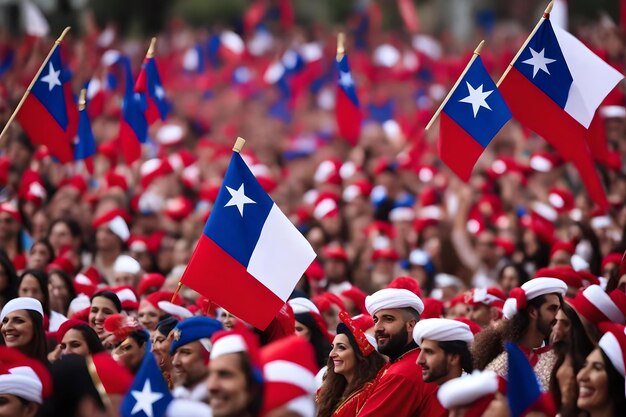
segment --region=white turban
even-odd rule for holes
[[[38,312],[43,318],[43,309],[41,303],[36,299],[29,297],[21,297],[10,300],[5,305],[0,313],[0,323],[9,314],[15,311],[20,310],[30,310]]]
[[[6,373],[0,375],[0,394],[9,394],[40,404],[42,403],[42,397],[43,385],[41,380],[32,368],[28,366],[17,366],[12,368],[8,369]]]
[[[158,301],[158,307],[163,311],[173,316],[178,317],[183,320],[187,318],[193,317],[193,313],[186,308],[175,304],[165,300],[163,301]]]
[[[412,308],[420,314],[422,314],[424,310],[424,305],[421,299],[417,295],[410,291],[405,289],[387,288],[375,292],[373,295],[367,296],[365,302],[368,313],[373,316],[378,311],[382,309]]]
[[[419,346],[424,339],[441,342],[450,341],[462,341],[469,344],[475,339],[468,325],[459,321],[455,320],[439,318],[420,320],[415,326],[413,330],[413,339]]]
[[[293,310],[294,314],[307,313],[315,313],[320,315],[320,312],[313,302],[306,298],[302,297],[298,297],[292,299],[288,301],[288,305],[289,304]]]
[[[566,292],[567,288],[567,284],[559,279],[547,277],[539,277],[530,280],[521,286],[521,288],[514,288],[511,292],[503,307],[503,313],[505,318],[510,319],[516,315],[518,311],[526,308],[526,302],[545,294],[557,293],[563,296]]]
[[[484,396],[495,393],[498,389],[498,381],[497,376],[492,370],[487,370],[482,372],[479,371],[453,379],[441,385],[437,393],[437,397],[442,406],[447,409],[470,405]]]

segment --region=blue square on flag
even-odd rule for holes
[[[442,110],[485,149],[492,139],[504,125],[512,117],[511,113],[496,86],[486,70],[479,55],[473,62]]]
[[[120,413],[122,417],[163,417],[169,404],[173,398],[169,390],[166,382],[157,364],[153,354],[150,350],[150,344],[146,342],[146,352],[139,370],[128,393],[124,398],[120,407]]]

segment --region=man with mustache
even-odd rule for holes
[[[507,342],[516,343],[527,356],[536,373],[544,391],[548,389],[550,380],[550,375],[557,357],[547,343],[553,327],[556,323],[556,316],[562,305],[567,286],[562,280],[550,277],[537,277],[527,282],[519,288],[514,287],[504,305],[503,314],[506,319],[498,327],[485,329],[477,335],[473,348],[475,364],[478,369],[485,369],[492,370],[502,377],[507,379],[507,356],[503,349],[503,345]]]
[[[436,417],[446,415],[446,412],[438,402],[436,396],[437,384],[424,383],[420,366],[415,363],[421,351],[413,339],[413,330],[424,310],[424,304],[417,295],[405,289],[385,288],[366,298],[366,308],[375,321],[375,335],[379,352],[389,357],[391,364],[370,396],[359,413],[359,417],[390,416],[396,417],[421,416]]]

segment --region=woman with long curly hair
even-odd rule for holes
[[[337,327],[337,334],[334,339],[328,361],[326,376],[318,394],[318,417],[352,417],[356,416],[386,370],[387,364],[383,356],[374,349],[375,342],[370,342],[364,332],[354,324],[346,312],[341,312],[339,316],[341,321]]]

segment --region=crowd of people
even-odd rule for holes
[[[124,82],[109,58],[112,50],[129,56],[137,73],[149,40],[123,38],[112,25],[100,29],[86,12],[79,30],[61,43],[76,92],[87,83],[87,108],[98,149],[92,160],[60,165],[45,147],[35,146],[15,122],[9,127],[0,162],[0,416],[100,416],[135,415],[200,416],[517,416],[512,397],[530,384],[537,393],[523,410],[546,416],[616,416],[625,408],[626,318],[625,207],[626,102],[623,81],[599,108],[609,155],[598,167],[611,207],[601,210],[591,203],[576,171],[538,136],[511,120],[483,153],[468,184],[460,181],[437,158],[437,126],[423,130],[479,42],[380,28],[366,11],[358,10],[342,28],[287,26],[274,16],[240,34],[219,28],[197,29],[174,17],[157,39],[155,55],[171,112],[165,121],[152,124],[140,161],[125,163],[118,140]],[[256,178],[319,255],[302,276],[290,298],[266,329],[260,330],[186,287],[174,293],[214,205],[236,136],[248,140],[241,153]],[[51,46],[50,39],[6,36],[0,39],[0,55],[12,54],[10,63],[0,65],[0,110],[6,123]],[[334,67],[337,32],[347,33],[346,47],[363,117],[359,141],[353,145],[339,137],[335,115],[336,74]],[[481,55],[495,80],[502,74],[529,32],[510,22],[499,22],[476,33],[488,41]],[[607,18],[569,28],[597,54],[623,73],[625,33]],[[167,390],[157,393],[153,382],[143,389],[134,387],[149,358],[153,358]],[[537,378],[511,377],[513,350],[520,349]]]

